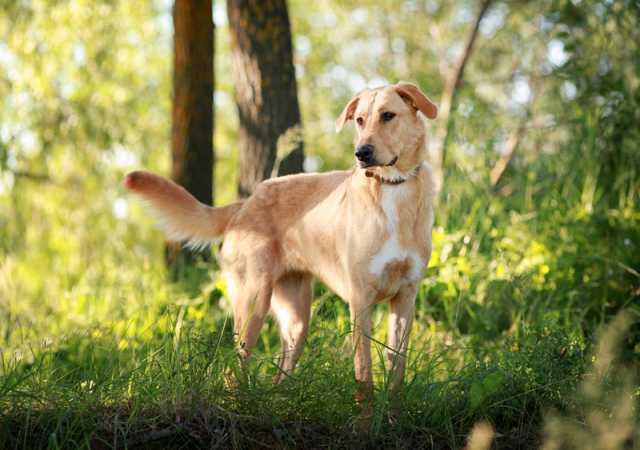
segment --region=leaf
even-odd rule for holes
[[[504,383],[505,379],[504,375],[500,372],[495,371],[489,374],[482,379],[474,382],[470,389],[470,405],[472,410],[475,410],[483,404],[488,399],[499,392]]]

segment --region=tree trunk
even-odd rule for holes
[[[214,45],[214,29],[211,0],[176,0],[173,11],[174,31],[174,68],[173,91],[172,132],[171,138],[172,152],[171,179],[184,187],[200,201],[210,206],[213,202],[213,176],[214,162],[213,139],[213,94],[214,78],[213,67]],[[192,262],[194,255],[179,244],[167,244],[167,260],[170,266],[182,265],[181,262]]]
[[[300,131],[301,122],[293,60],[290,24],[285,0],[227,0],[227,9],[230,28],[233,57],[235,97],[239,115],[239,177],[238,192],[241,197],[249,196],[259,182],[271,176],[279,149],[290,151],[280,164],[278,175],[301,172],[304,155]]]

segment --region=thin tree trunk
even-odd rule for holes
[[[174,68],[173,91],[172,132],[171,138],[172,152],[171,179],[184,187],[200,201],[209,205],[213,203],[213,179],[214,161],[213,138],[213,95],[214,77],[213,68],[214,46],[214,29],[211,0],[176,0],[173,11],[174,29]],[[179,265],[177,261],[192,262],[194,254],[176,244],[167,244],[167,261],[172,266]]]
[[[434,153],[435,158],[434,162],[438,188],[442,188],[443,180],[443,172],[446,161],[446,154],[452,126],[451,113],[455,106],[458,89],[462,84],[466,66],[472,54],[479,29],[480,24],[491,4],[493,0],[483,0],[474,20],[473,25],[467,37],[464,50],[457,63],[454,70],[446,81],[445,88],[440,101],[438,122],[439,126],[436,132],[434,144],[435,149]]]
[[[238,194],[243,197],[250,195],[259,182],[271,176],[276,159],[279,146],[290,151],[280,164],[278,175],[301,172],[304,155],[300,131],[301,123],[293,61],[290,24],[285,0],[227,0],[227,8],[230,28],[233,57],[235,96],[240,121],[239,140],[239,175]]]

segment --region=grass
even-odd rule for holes
[[[580,334],[567,334],[559,324],[533,328],[521,322],[517,331],[496,340],[480,340],[474,335],[451,336],[451,330],[439,330],[428,311],[420,309],[409,355],[406,387],[402,395],[402,414],[392,426],[388,420],[390,400],[381,356],[383,344],[374,342],[376,361],[376,408],[371,432],[364,436],[354,432],[355,409],[347,306],[318,284],[311,332],[296,374],[280,386],[272,386],[277,339],[275,324],[269,321],[251,366],[248,381],[237,390],[226,388],[223,373],[239,370],[233,349],[229,318],[223,305],[224,287],[214,276],[207,280],[201,271],[195,271],[188,282],[172,287],[166,283],[159,268],[153,268],[138,281],[148,289],[139,291],[130,302],[138,305],[138,312],[130,317],[127,312],[85,328],[71,329],[55,338],[25,340],[11,352],[2,351],[0,448],[124,448],[140,446],[152,448],[208,446],[214,448],[297,447],[309,448],[402,447],[462,448],[474,423],[488,420],[499,434],[497,448],[532,448],[542,440],[541,428],[546,410],[570,411],[589,361],[586,343]],[[375,341],[383,340],[385,307],[375,313]],[[417,303],[424,305],[430,284],[427,277]],[[201,290],[192,288],[196,278],[200,278]],[[112,291],[111,299],[123,298]]]
[[[172,284],[163,266],[162,241],[140,204],[130,201],[126,217],[118,219],[112,212],[114,195],[102,196],[100,182],[48,198],[24,185],[12,200],[0,199],[2,211],[15,216],[0,232],[0,448],[290,448],[464,448],[487,448],[483,435],[496,449],[581,448],[640,448],[638,407],[640,363],[637,248],[640,244],[638,203],[628,196],[616,207],[605,201],[585,208],[579,195],[564,196],[568,181],[554,190],[551,182],[530,177],[520,193],[505,198],[467,182],[465,175],[453,171],[449,193],[438,208],[433,255],[420,287],[400,416],[389,422],[390,398],[382,357],[387,307],[379,305],[374,312],[375,415],[370,433],[357,434],[349,317],[346,305],[317,283],[311,331],[296,374],[280,386],[272,386],[279,341],[274,323],[265,325],[246,383],[233,390],[226,386],[224,373],[238,371],[225,290],[214,263],[201,262]],[[614,322],[613,329],[625,331],[598,341],[598,330],[625,309],[625,322]],[[615,342],[603,350],[595,342]],[[116,174],[103,184],[116,185]],[[26,226],[27,210],[33,220]]]
[[[491,419],[510,442],[537,438],[535,429],[541,418],[543,407],[567,408],[566,400],[576,385],[585,359],[583,346],[552,332],[531,332],[524,341],[505,342],[505,350],[492,349],[484,357],[458,343],[444,346],[433,343],[427,334],[416,333],[410,359],[402,413],[396,425],[389,425],[387,418],[389,400],[383,368],[378,364],[377,403],[372,432],[364,438],[352,432],[356,412],[352,401],[355,387],[352,376],[348,330],[334,327],[337,321],[326,316],[343,308],[332,298],[317,306],[312,332],[297,373],[280,387],[269,383],[275,371],[272,352],[266,350],[275,338],[272,325],[266,334],[262,347],[251,365],[249,380],[237,391],[226,389],[223,374],[227,369],[238,370],[227,322],[221,317],[213,329],[184,322],[179,330],[180,307],[167,314],[167,326],[153,329],[154,340],[124,348],[121,340],[98,329],[66,337],[61,343],[32,345],[26,354],[6,358],[0,392],[4,412],[0,448],[29,448],[120,447],[167,437],[173,445],[204,444],[222,448],[264,445],[312,447],[388,446],[399,442],[405,447],[432,441],[441,446],[462,447],[469,428],[480,419]]]

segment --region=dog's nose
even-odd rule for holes
[[[356,150],[355,155],[358,160],[366,163],[372,161],[373,157],[374,146],[370,144],[365,144],[357,147]]]

